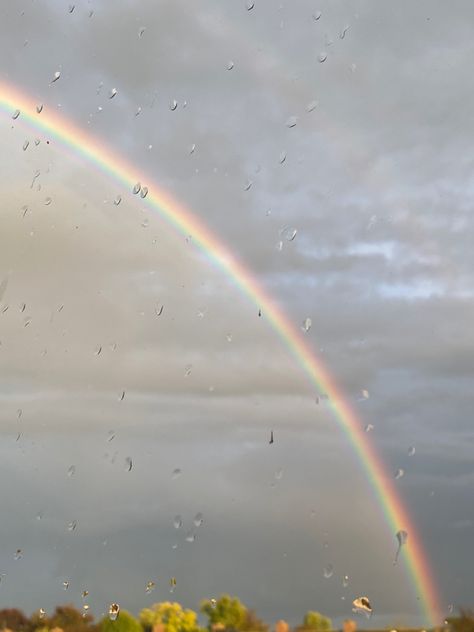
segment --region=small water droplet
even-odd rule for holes
[[[74,520],[70,522],[69,522],[67,527],[69,532],[73,532],[76,528],[77,526],[77,522],[78,521]]]
[[[18,118],[20,115],[20,110],[18,109],[16,110],[15,110],[12,116],[13,121],[14,120],[18,119]]]
[[[362,389],[361,393],[362,399],[366,400],[370,398],[369,391],[366,389]]]
[[[141,26],[138,32],[138,35],[140,38],[143,37],[144,34],[146,30],[146,27],[142,26],[142,28]]]
[[[46,615],[46,613],[45,609],[41,608],[40,608],[38,612],[39,619],[44,619]]]
[[[177,479],[182,473],[182,470],[179,468],[175,468],[172,473],[172,477],[173,479]]]
[[[227,70],[231,71],[234,67],[234,63],[231,59],[227,64]]]
[[[42,519],[43,517],[43,512],[41,511],[37,513],[36,518],[38,521]]]
[[[117,620],[118,615],[119,617],[120,608],[119,604],[115,603],[113,603],[109,606],[108,615],[110,620],[113,621]]]
[[[133,194],[137,195],[140,191],[141,190],[141,186],[140,182],[137,182],[134,186],[132,190]]]
[[[318,104],[319,104],[317,100],[312,100],[306,107],[306,112],[310,113],[311,112],[312,112],[317,108]]]
[[[198,512],[195,516],[193,520],[193,522],[196,527],[200,527],[203,523],[203,514],[200,512]]]
[[[227,333],[229,334],[226,334],[226,338],[227,342],[231,343],[233,338],[231,333]]]
[[[53,83],[57,81],[60,77],[61,76],[61,72],[59,70],[55,72],[51,81],[51,83]]]
[[[65,589],[66,591],[69,587],[69,581],[63,581],[62,583],[64,591]]]
[[[122,198],[121,199],[121,195],[117,195],[114,200],[114,205],[118,206],[121,202]]]
[[[36,138],[34,141],[35,146],[39,146],[40,142],[41,142],[39,138]]]
[[[189,154],[193,154],[194,153],[196,148],[196,144],[194,143],[193,143],[190,148],[189,150]]]
[[[150,580],[150,581],[147,582],[145,590],[146,594],[150,594],[154,589],[156,585],[155,582]]]
[[[307,317],[303,322],[302,326],[302,330],[307,333],[311,329],[312,323],[312,322],[311,318]]]
[[[365,426],[365,432],[372,432],[370,431],[374,430],[374,425],[369,423]]]
[[[44,205],[49,206],[52,202],[52,198],[48,196],[49,197],[46,197],[44,201]]]
[[[196,538],[196,535],[194,531],[188,531],[185,538],[187,542],[194,542]]]
[[[173,525],[175,529],[178,529],[182,527],[182,520],[181,515],[176,515],[173,520]]]
[[[252,187],[253,182],[251,180],[247,180],[246,184],[244,186],[244,190],[247,191]]]
[[[344,575],[342,583],[342,586],[345,588],[347,588],[349,584],[349,577],[348,575]]]
[[[187,377],[191,374],[192,370],[192,366],[193,365],[189,364],[185,366],[184,376],[185,375]]]
[[[280,230],[280,234],[281,238],[289,242],[293,241],[295,238],[297,234],[297,229],[292,227],[286,226]]]
[[[274,475],[276,480],[281,480],[283,477],[283,470],[284,469],[280,468],[275,471],[275,475]]]
[[[72,477],[75,474],[76,470],[75,466],[73,465],[71,465],[68,469],[67,473],[68,477]]]
[[[404,475],[404,469],[400,468],[398,468],[395,475],[395,480],[397,480],[401,479]]]
[[[297,117],[295,116],[291,116],[287,119],[286,124],[286,125],[288,128],[292,128],[296,126],[297,122]]]
[[[146,198],[146,197],[148,193],[148,187],[144,186],[141,189],[140,193],[140,197],[143,199]]]
[[[94,352],[96,356],[100,355],[102,350],[102,346],[100,345],[98,345],[95,350]]]
[[[116,88],[112,88],[110,91],[109,95],[109,99],[111,99],[115,97],[117,93],[117,89]]]
[[[394,564],[396,564],[398,560],[398,559],[402,546],[406,544],[408,538],[408,534],[407,531],[403,530],[399,530],[396,534],[396,538],[398,543],[398,547],[395,556],[394,560]]]
[[[75,5],[73,4],[69,4],[68,8],[68,12],[71,14],[72,14],[75,8]]]
[[[82,598],[84,599],[89,595],[89,591],[87,590],[83,590],[82,593]]]
[[[286,161],[286,156],[287,158],[286,150],[285,152],[284,150],[280,152],[279,159],[279,163],[282,164]]]
[[[324,51],[318,55],[318,59],[319,63],[322,63],[326,61],[327,57],[327,53]]]
[[[332,577],[334,572],[334,569],[332,564],[328,564],[324,569],[323,573],[324,577],[324,578],[328,579]]]
[[[415,455],[416,451],[416,448],[414,446],[410,446],[408,450],[408,456],[412,456]]]
[[[129,472],[132,470],[133,464],[131,457],[126,457],[125,462],[125,469]]]
[[[178,104],[175,98],[170,102],[169,107],[171,111],[175,111],[177,108]]]
[[[26,151],[29,145],[29,140],[25,140],[22,147],[23,151]]]
[[[14,558],[16,560],[20,560],[22,558],[23,554],[23,553],[21,549],[17,549],[15,553]]]
[[[215,609],[215,608],[217,604],[217,602],[215,598],[211,598],[210,600],[210,604],[213,609]]]
[[[453,604],[449,604],[448,606],[448,610],[449,614],[452,614],[454,610],[454,606]]]
[[[344,39],[346,34],[350,27],[351,26],[347,25],[342,30],[340,34],[340,38],[341,40]]]
[[[319,10],[312,14],[312,16],[314,21],[318,21],[321,18],[322,12]]]
[[[170,592],[174,592],[174,588],[175,589],[177,585],[177,581],[175,577],[172,577],[170,580],[170,585],[171,589]]]
[[[249,11],[253,9],[255,5],[254,1],[252,0],[246,0],[245,6],[246,6],[247,11]]]

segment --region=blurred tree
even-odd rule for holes
[[[98,626],[98,632],[143,632],[142,628],[138,620],[125,610],[120,610],[120,613],[115,621],[111,621],[108,616],[104,617],[100,622]]]
[[[142,626],[146,632],[199,632],[200,628],[197,619],[197,614],[193,611],[189,609],[183,610],[182,606],[176,602],[164,602],[155,604],[150,608],[145,608],[140,612],[139,619]]]
[[[460,616],[456,617],[451,617],[447,619],[448,624],[452,632],[474,632],[474,612],[470,610],[460,609]]]
[[[91,628],[96,628],[93,625],[93,616],[89,614],[84,615],[81,611],[77,610],[73,605],[64,605],[62,606],[57,606],[53,614],[49,617],[40,621],[40,627],[47,627],[51,632],[55,628],[61,629],[64,632],[90,632]]]
[[[223,594],[214,603],[209,600],[205,600],[201,603],[200,608],[201,612],[207,616],[209,620],[208,625],[209,630],[215,629],[236,630],[241,630],[246,619],[247,613],[246,607],[242,604],[238,598]]]
[[[22,611],[14,608],[4,609],[0,610],[0,630],[9,629],[14,631],[25,632],[31,630],[31,622]]]
[[[328,631],[332,629],[332,624],[331,620],[320,613],[315,611],[308,611],[304,617],[303,624],[299,629],[310,630],[320,632],[324,632]]]
[[[256,613],[252,610],[246,610],[244,618],[239,629],[242,632],[268,632],[270,626],[257,617]]]

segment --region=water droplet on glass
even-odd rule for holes
[[[43,106],[44,107],[42,103],[36,105],[36,111],[39,115],[43,110]]]
[[[148,581],[145,589],[146,594],[150,594],[154,589],[156,585],[154,581]]]
[[[358,613],[365,614],[368,618],[372,614],[373,610],[368,598],[366,597],[360,597],[355,599],[352,603],[353,607],[353,612]]]
[[[210,604],[213,609],[215,609],[215,608],[217,604],[217,602],[215,598],[211,598],[210,600]]]
[[[75,5],[74,4],[70,4],[68,7],[68,11],[71,15],[72,14],[75,8]]]
[[[327,53],[326,52],[322,52],[318,55],[318,59],[319,63],[322,63],[326,61],[327,57]]]
[[[349,577],[348,575],[344,575],[342,583],[342,586],[345,588],[347,588],[349,584]]]
[[[227,64],[227,70],[232,70],[234,67],[234,62],[230,60]]]
[[[397,480],[401,479],[404,475],[405,472],[404,471],[402,468],[398,468],[395,475],[395,480]]]
[[[287,158],[286,150],[285,152],[284,150],[280,152],[279,159],[279,163],[282,164],[286,161],[286,156]]]
[[[22,147],[23,151],[26,151],[27,147],[28,149],[29,144],[29,140],[25,140]]]
[[[251,180],[247,180],[246,184],[244,186],[244,190],[247,191],[252,187],[253,182]]]
[[[193,154],[194,153],[196,148],[196,144],[194,143],[193,143],[190,148],[189,150],[189,154]]]
[[[315,12],[312,16],[315,21],[317,21],[321,18],[322,12],[319,10]]]
[[[142,26],[143,27],[140,27],[138,34],[139,37],[141,38],[144,34],[146,30],[146,27]]]
[[[302,326],[302,330],[307,333],[311,329],[312,323],[312,322],[311,318],[307,317],[303,322]]]
[[[133,464],[131,457],[126,457],[125,462],[125,469],[129,472],[132,470]]]
[[[119,615],[120,610],[120,606],[116,603],[112,603],[109,607],[108,614],[109,618],[111,621],[115,621]]]
[[[408,450],[408,455],[411,456],[415,455],[416,449],[414,446],[410,446]]]
[[[351,26],[347,25],[342,30],[340,34],[340,38],[341,40],[344,39],[346,34],[350,27]]]
[[[41,511],[37,513],[36,518],[38,521],[42,519],[43,517],[43,512]]]
[[[254,8],[254,1],[252,0],[246,0],[246,4],[245,5],[248,12]]]
[[[174,99],[170,102],[169,107],[171,111],[175,111],[177,108],[178,104],[176,100]]]
[[[118,206],[120,204],[122,199],[120,195],[117,195],[114,200],[114,205]]]
[[[140,197],[144,199],[147,196],[148,192],[148,187],[144,186],[143,188],[142,186],[140,193]]]
[[[196,538],[196,535],[194,531],[188,531],[185,538],[187,542],[194,542]]]
[[[374,425],[369,423],[365,427],[365,432],[370,432],[374,429]]]
[[[100,354],[102,350],[102,346],[100,345],[98,345],[95,350],[94,352],[96,356],[100,355]]]
[[[396,564],[397,563],[400,552],[403,545],[407,543],[408,535],[407,531],[403,530],[399,530],[396,534],[396,538],[398,542],[398,547],[395,556],[394,560],[394,564]]]
[[[193,365],[189,364],[185,366],[185,370],[184,374],[186,377],[190,375],[192,371],[192,366]]]
[[[14,555],[14,559],[16,560],[20,560],[22,558],[23,554],[22,550],[21,549],[17,549]]]
[[[44,619],[45,617],[46,613],[45,609],[41,608],[40,608],[38,612],[39,619]]]
[[[67,527],[69,532],[73,532],[76,528],[77,526],[77,522],[78,521],[74,520],[70,522],[69,522]]]
[[[333,566],[332,564],[328,564],[324,569],[323,574],[324,574],[324,578],[328,579],[332,577],[334,572]]]
[[[448,610],[449,614],[452,614],[454,610],[454,606],[453,604],[449,604],[448,606]]]
[[[89,595],[89,591],[87,590],[83,590],[82,593],[82,597],[83,599],[87,597]]]
[[[182,471],[180,468],[177,468],[173,470],[172,474],[172,478],[175,479],[176,479],[181,475]]]
[[[52,203],[52,198],[48,196],[48,197],[45,198],[44,203],[47,207],[48,206]]]
[[[74,465],[71,465],[68,469],[67,473],[68,477],[72,477],[75,473],[76,469]]]
[[[296,126],[297,122],[297,117],[295,116],[291,116],[287,119],[286,124],[286,125],[288,128],[292,128]]]
[[[280,468],[275,471],[275,479],[277,480],[281,480],[283,477],[283,470],[284,469]]]
[[[177,581],[175,577],[172,577],[170,580],[171,593],[172,591],[173,593],[175,586],[176,588],[177,582]]]
[[[370,395],[369,396],[369,391],[365,389],[362,389],[361,393],[362,399],[366,400],[369,399]]]
[[[52,79],[51,82],[52,83],[56,82],[60,77],[61,76],[61,72],[60,71],[56,71],[54,74]]]
[[[297,234],[297,229],[293,228],[294,227],[284,226],[280,231],[280,236],[285,240],[289,242],[293,241],[295,238]]]
[[[173,525],[175,529],[177,529],[181,528],[182,524],[182,519],[180,515],[176,515],[173,520]]]
[[[36,138],[34,141],[35,146],[39,146],[40,142],[41,142],[39,138]]]
[[[203,523],[203,514],[200,512],[198,512],[195,516],[193,520],[193,522],[196,527],[200,527]]]
[[[178,543],[174,543],[172,546],[172,549],[175,550],[176,550],[178,545],[176,544]]]
[[[18,119],[18,118],[20,115],[20,110],[18,109],[16,110],[15,110],[12,116],[13,121],[14,120]]]
[[[66,590],[69,588],[69,581],[63,581],[62,586],[63,584],[63,589]]]
[[[115,97],[117,93],[117,89],[116,88],[112,88],[110,91],[109,95],[109,99],[111,99]]]
[[[112,430],[111,429],[108,433],[108,436],[107,441],[110,442],[115,438],[115,432]]]
[[[140,191],[141,190],[141,186],[140,182],[137,182],[134,186],[132,190],[133,194],[137,195]]]

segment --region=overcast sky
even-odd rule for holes
[[[18,0],[0,3],[0,76],[52,112],[58,111],[152,178],[147,187],[161,186],[193,212],[243,261],[297,327],[311,317],[307,343],[333,375],[370,434],[390,474],[405,470],[396,485],[417,527],[442,597],[441,610],[472,604],[474,515],[473,330],[472,110],[473,3],[465,2],[254,0],[204,0]],[[350,615],[352,599],[367,594],[376,614],[360,626],[423,624],[419,603],[404,564],[392,565],[397,543],[348,441],[294,359],[256,307],[216,265],[129,190],[41,135],[7,113],[0,118],[1,160],[0,237],[0,481],[0,605],[47,610],[66,600],[82,607],[81,591],[88,589],[90,610],[99,617],[112,600],[135,612],[155,601],[175,598],[189,607],[225,591],[235,594],[271,623],[281,617],[297,624],[307,609],[318,609],[339,622]],[[169,594],[170,577],[178,579],[174,595]],[[144,593],[149,580],[157,583],[153,594]],[[202,526],[192,523],[197,512],[204,514]]]

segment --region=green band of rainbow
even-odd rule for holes
[[[381,506],[393,538],[398,529],[406,529],[409,534],[404,556],[415,593],[420,601],[427,625],[436,625],[442,621],[440,601],[434,578],[416,528],[401,500],[392,480],[387,474],[364,429],[326,368],[310,349],[299,330],[289,320],[269,295],[264,291],[251,274],[201,222],[198,218],[160,187],[152,185],[144,202],[157,211],[170,224],[184,235],[192,235],[193,241],[233,279],[235,283],[262,311],[265,317],[284,342],[318,390],[327,394],[335,418],[348,437],[361,462],[363,468]],[[0,107],[10,118],[15,110],[20,110],[20,120],[56,140],[63,146],[91,163],[113,178],[130,191],[137,181],[149,183],[149,179],[98,141],[56,113],[47,112],[37,113],[35,103],[11,85],[0,82]]]

